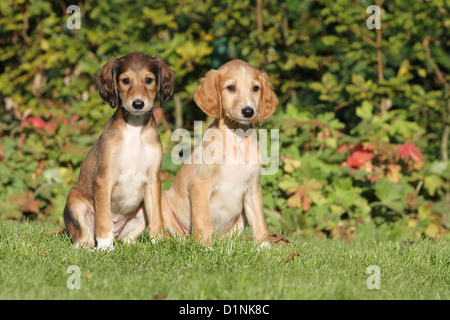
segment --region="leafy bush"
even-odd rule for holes
[[[156,111],[165,152],[162,176],[164,188],[168,188],[178,169],[170,160],[170,132],[177,127],[192,128],[193,121],[206,118],[191,100],[198,81],[210,68],[216,68],[230,59],[241,58],[268,73],[281,102],[278,111],[264,126],[270,128],[280,128],[280,169],[276,175],[262,177],[266,218],[271,229],[314,236],[378,238],[450,237],[450,169],[448,163],[448,142],[450,134],[449,17],[444,1],[412,2],[404,0],[375,1],[381,8],[381,29],[370,30],[366,26],[368,1],[254,1],[246,0],[229,3],[212,1],[137,1],[78,2],[81,12],[81,30],[66,28],[68,1],[46,2],[35,0],[1,1],[0,58],[0,216],[6,219],[28,217],[60,221],[67,193],[77,179],[81,162],[113,111],[99,99],[94,84],[96,73],[111,55],[121,56],[134,50],[163,57],[174,69],[177,79],[174,97],[166,104],[164,112]]]
[[[298,111],[293,105],[288,105],[285,114],[279,114],[272,119],[273,124],[281,127],[280,141],[282,153],[281,160],[281,169],[276,176],[263,176],[265,203],[270,224],[275,228],[293,232],[300,230],[305,235],[328,235],[347,239],[362,238],[412,238],[416,236],[443,237],[448,227],[448,211],[445,197],[449,190],[450,171],[445,162],[436,160],[425,165],[425,159],[414,142],[395,143],[391,141],[398,135],[398,128],[402,128],[401,132],[413,135],[418,131],[414,124],[394,115],[372,114],[370,103],[366,102],[357,109],[357,114],[362,117],[366,116],[354,130],[358,135],[347,135],[343,133],[344,124],[337,120],[332,112],[314,116],[309,112]],[[386,135],[379,134],[382,127]]]

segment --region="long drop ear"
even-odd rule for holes
[[[117,72],[118,59],[114,56],[109,58],[109,59],[98,74],[96,81],[97,89],[101,98],[113,108],[117,107],[120,103],[116,80]]]
[[[208,115],[217,119],[220,119],[222,115],[222,102],[221,98],[219,85],[221,77],[219,71],[213,69],[208,72],[204,78],[202,78],[200,84],[196,90],[194,96],[194,100],[198,107],[204,111]]]
[[[170,98],[174,90],[175,82],[175,77],[174,73],[168,66],[161,57],[157,56],[154,58],[157,64],[158,73],[157,78],[158,76],[158,92],[160,107],[163,107],[164,103]]]
[[[278,105],[278,99],[269,81],[268,75],[265,73],[260,74],[260,81],[262,85],[262,89],[261,96],[259,112],[259,123],[261,123],[270,117],[275,111]]]

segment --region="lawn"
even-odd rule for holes
[[[245,237],[226,241],[218,241],[213,244],[213,250],[206,250],[191,240],[179,241],[165,240],[153,245],[143,236],[136,245],[117,244],[113,252],[90,251],[83,249],[75,249],[65,234],[46,235],[45,231],[57,229],[61,226],[35,222],[9,222],[1,221],[0,226],[0,299],[256,299],[260,300],[305,299],[450,299],[450,247],[448,242],[419,241],[413,242],[348,242],[337,240],[317,239],[313,240],[289,236],[289,245],[272,245],[271,250],[261,250]],[[377,273],[366,273],[368,266],[378,266],[380,289],[368,289]],[[77,285],[80,289],[69,289]]]

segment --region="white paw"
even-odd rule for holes
[[[109,237],[105,239],[97,238],[96,239],[97,244],[96,249],[96,250],[105,251],[109,251],[107,252],[114,250],[114,245],[113,247],[114,241],[114,237],[112,233],[111,233]]]
[[[94,248],[93,251],[96,250],[94,251],[110,252],[114,251],[114,246],[98,246]]]

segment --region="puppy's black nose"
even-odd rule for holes
[[[137,110],[141,110],[144,106],[144,101],[140,99],[135,99],[132,103],[132,107]]]
[[[254,114],[254,109],[251,107],[247,106],[245,107],[244,107],[241,111],[244,117],[247,118],[251,118]]]

